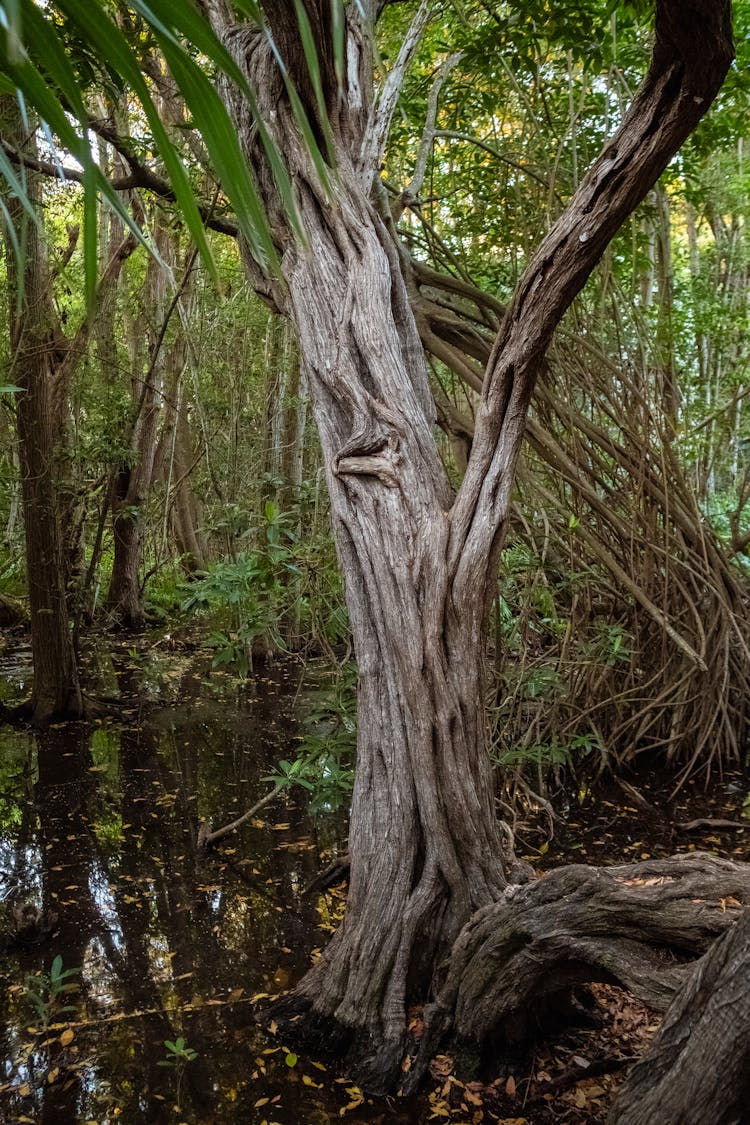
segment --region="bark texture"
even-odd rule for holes
[[[525,1041],[575,985],[601,981],[622,985],[655,1011],[665,1011],[688,976],[693,960],[736,923],[742,905],[750,903],[750,866],[692,852],[664,860],[607,868],[572,865],[551,872],[532,884],[507,889],[501,901],[473,916],[453,948],[446,980],[436,1000],[426,1011],[426,1033],[409,1079],[413,1085],[447,1036],[479,1044],[493,1037],[506,1042]]]
[[[326,128],[300,52],[294,2],[263,5],[277,45],[334,169],[324,184],[299,133],[274,53],[260,29],[227,25],[223,5],[207,2],[207,9],[252,86],[278,149],[283,151],[297,194],[303,241],[283,212],[243,95],[228,87],[226,98],[263,190],[281,254],[283,281],[255,274],[258,286],[293,321],[324,454],[334,526],[360,674],[357,766],[350,832],[351,878],[347,917],[319,962],[275,1014],[295,1020],[296,1034],[338,1048],[353,1047],[359,1080],[379,1091],[399,1080],[407,1001],[425,997],[450,946],[472,915],[493,913],[511,875],[493,805],[492,781],[485,751],[483,633],[496,556],[509,515],[513,476],[525,428],[528,404],[553,331],[616,231],[651,187],[715,96],[732,58],[728,3],[694,0],[688,22],[675,0],[659,0],[653,64],[627,116],[530,264],[503,319],[487,368],[471,456],[457,497],[451,495],[432,436],[435,413],[419,335],[385,209],[374,207],[382,149],[403,74],[429,10],[422,3],[397,61],[375,97],[372,80],[370,32],[361,5],[347,6],[346,71],[339,88],[330,67],[328,5],[303,1],[319,49]]]
[[[608,1119],[611,1125],[703,1125],[742,1125],[747,1121],[750,1102],[750,910],[745,910],[737,922],[696,965],[669,1009],[652,1048],[630,1073]]]

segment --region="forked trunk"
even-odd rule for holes
[[[350,834],[351,882],[346,918],[319,962],[276,1010],[277,1016],[296,1017],[294,1036],[352,1052],[356,1077],[373,1090],[389,1089],[400,1079],[408,1001],[429,997],[443,957],[473,914],[501,898],[509,875],[495,816],[484,732],[483,627],[531,393],[552,333],[620,225],[651,187],[714,97],[732,57],[728,2],[695,0],[687,24],[675,0],[658,0],[653,65],[622,125],[581,184],[567,210],[540,246],[519,283],[490,356],[467,473],[454,501],[441,464],[432,431],[435,413],[420,341],[399,265],[398,240],[370,202],[402,76],[428,18],[429,6],[422,2],[397,60],[374,98],[369,14],[383,8],[373,0],[346,6],[346,68],[334,62],[333,8],[324,0],[261,0],[275,48],[257,28],[229,26],[224,5],[208,3],[206,9],[253,86],[265,122],[290,171],[299,210],[300,226],[289,223],[243,93],[227,87],[226,98],[258,177],[281,253],[283,283],[255,267],[255,283],[293,320],[321,440],[336,538],[360,673],[357,770]],[[281,56],[335,170],[323,186],[307,145],[302,142],[276,60]],[[303,11],[322,71],[314,93],[300,37]]]
[[[346,919],[329,947],[295,992],[275,1009],[275,1018],[306,1015],[295,1023],[295,1033],[319,1045],[349,1051],[358,1077],[372,1090],[389,1088],[400,1071],[409,1001],[426,999],[437,967],[471,914],[499,897],[506,883],[500,828],[495,815],[491,772],[485,742],[483,632],[485,596],[480,588],[466,613],[453,602],[455,568],[448,565],[453,497],[433,439],[434,409],[423,353],[393,243],[370,199],[370,176],[359,172],[349,153],[356,149],[357,113],[337,158],[337,175],[328,192],[321,187],[290,115],[279,112],[279,76],[272,57],[251,33],[232,45],[274,111],[280,144],[297,179],[306,245],[285,239],[283,262],[285,288],[276,299],[292,320],[320,436],[329,489],[333,528],[342,570],[359,672],[357,769],[350,830],[351,881]],[[236,102],[235,112],[251,147],[245,107]]]
[[[460,615],[453,603],[448,557],[450,493],[431,433],[431,404],[421,350],[401,277],[387,254],[387,234],[363,194],[342,173],[336,221],[324,220],[314,199],[306,200],[304,219],[311,247],[286,259],[291,314],[298,334],[327,466],[334,528],[343,574],[359,672],[357,769],[350,830],[351,882],[345,924],[290,1001],[290,1011],[308,1008],[314,1038],[342,1047],[348,1039],[369,1089],[387,1088],[403,1051],[407,1003],[425,998],[434,971],[473,912],[497,899],[507,882],[485,738],[482,596],[474,614]]]

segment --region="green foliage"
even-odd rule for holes
[[[79,968],[63,969],[63,959],[58,954],[53,960],[49,973],[41,973],[28,976],[24,987],[24,996],[35,1012],[38,1022],[45,1028],[56,1018],[66,1012],[75,1011],[75,1005],[61,1003],[66,995],[79,990],[80,985],[70,980],[81,972]]]
[[[228,619],[227,627],[211,630],[206,641],[214,651],[213,666],[234,668],[243,678],[252,670],[253,642],[266,637],[278,650],[286,647],[278,627],[285,596],[284,576],[296,570],[291,547],[295,536],[290,518],[281,513],[275,502],[268,501],[264,508],[260,532],[261,546],[240,553],[235,558],[218,562],[190,585],[188,595],[181,604],[184,611],[196,609],[216,620]],[[255,532],[243,532],[244,539]]]
[[[90,114],[86,100],[87,87],[93,78],[131,90],[138,99],[190,234],[209,265],[213,262],[196,198],[184,162],[162,121],[142,70],[138,50],[104,0],[95,0],[83,5],[65,0],[44,11],[30,0],[14,0],[12,7],[5,3],[0,31],[0,50],[5,92],[18,94],[20,105],[32,107],[46,124],[49,142],[74,155],[82,168],[87,205],[84,209],[85,287],[88,307],[92,306],[96,286],[98,229],[95,200],[100,191],[123,222],[142,238],[140,231],[97,163],[87,133]],[[203,18],[188,5],[175,6],[170,0],[134,0],[133,7],[167,61],[222,181],[223,188],[233,200],[240,226],[259,262],[276,263],[276,255],[254,177],[242,155],[237,133],[212,81],[195,57],[196,51],[243,89],[251,107],[255,98],[237,64]],[[288,175],[278,152],[272,146],[261,121],[259,127],[282,196],[292,216],[296,216]],[[0,171],[35,219],[23,185],[3,155]]]
[[[268,500],[264,505],[260,520],[254,522],[247,511],[237,506],[225,509],[223,528],[229,532],[233,542],[253,544],[232,557],[219,561],[188,585],[183,585],[182,611],[196,612],[213,625],[206,642],[214,651],[213,666],[231,668],[244,678],[251,672],[253,645],[259,641],[277,651],[289,651],[284,624],[294,617],[297,629],[311,637],[318,636],[328,645],[339,643],[347,634],[347,620],[340,593],[340,585],[329,536],[300,536],[300,528],[304,515],[304,501],[292,511],[283,512],[276,501]]]
[[[356,666],[350,662],[335,672],[333,684],[325,682],[305,695],[306,709],[303,719],[305,731],[300,744],[298,757],[293,761],[283,760],[279,762],[276,771],[263,780],[274,783],[281,791],[300,785],[309,795],[309,806],[312,813],[333,812],[348,805],[352,791],[356,742]]]
[[[594,753],[604,754],[599,737],[595,732],[575,736],[563,743],[540,743],[499,751],[493,755],[493,760],[500,769],[505,771],[519,767],[534,766],[538,774],[545,776],[552,771],[559,775],[561,769],[573,769],[581,760]]]
[[[167,1050],[167,1054],[165,1058],[157,1062],[158,1066],[180,1069],[190,1062],[194,1061],[198,1056],[198,1052],[189,1046],[184,1037],[178,1037],[173,1041],[165,1040],[164,1045]]]
[[[176,614],[185,600],[185,588],[184,575],[176,562],[173,562],[163,568],[145,585],[145,604],[150,615],[161,620],[166,620]]]

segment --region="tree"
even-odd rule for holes
[[[30,214],[25,213],[17,194],[9,197],[5,244],[8,267],[11,351],[10,378],[19,386],[17,422],[34,672],[31,700],[25,708],[36,725],[45,725],[55,718],[81,718],[85,713],[68,610],[68,585],[73,564],[72,511],[66,473],[69,386],[74,372],[83,355],[95,310],[116,280],[122,265],[137,244],[131,234],[126,234],[112,250],[101,277],[89,312],[75,332],[67,336],[56,312],[52,289],[53,278],[44,237],[39,176],[30,170],[28,196]],[[2,100],[4,132],[33,163],[37,153],[24,140],[25,129],[16,102],[5,95]],[[69,250],[71,254],[79,232],[73,230]],[[21,259],[16,251],[20,242],[26,247]]]
[[[254,285],[292,321],[321,441],[359,670],[357,770],[350,831],[351,881],[346,920],[317,964],[279,1009],[302,1037],[349,1052],[359,1078],[374,1089],[389,1089],[401,1079],[407,1002],[427,996],[457,938],[498,907],[519,872],[495,815],[484,723],[484,629],[529,402],[553,332],[623,221],[646,194],[714,99],[732,59],[729,0],[692,0],[688,12],[674,0],[657,0],[655,44],[648,73],[627,114],[524,271],[502,321],[485,373],[473,442],[463,482],[453,495],[433,435],[435,407],[390,213],[378,172],[403,75],[429,17],[429,4],[422,0],[394,65],[374,92],[374,23],[386,4],[370,0],[345,5],[327,0],[263,0],[261,19],[237,23],[230,4],[205,0],[200,9],[235,62],[224,66],[223,94],[257,180],[281,270],[270,271],[260,245],[249,255]],[[274,154],[281,153],[295,191],[291,199]],[[184,65],[166,38],[173,70]],[[461,1011],[461,980],[449,1003]]]
[[[301,137],[276,56],[258,27],[234,25],[219,6],[208,5],[209,16],[245,72],[275,141],[294,177],[305,239],[287,222],[254,136],[252,115],[244,95],[227,87],[227,96],[247,153],[256,166],[281,253],[284,287],[274,287],[274,298],[294,324],[321,438],[359,670],[357,771],[350,829],[351,881],[346,920],[312,971],[282,1007],[287,1017],[303,1016],[315,1039],[351,1042],[364,1082],[385,1089],[399,1076],[407,998],[424,989],[470,917],[500,898],[511,874],[493,809],[492,784],[485,752],[483,634],[497,555],[509,514],[512,481],[532,391],[553,331],[623,220],[646,194],[717,93],[732,58],[729,5],[694,4],[688,25],[672,2],[658,2],[652,65],[622,124],[582,182],[567,209],[527,266],[506,313],[487,366],[471,454],[459,492],[452,496],[431,433],[435,415],[419,340],[377,175],[401,76],[429,14],[422,3],[388,78],[373,95],[371,26],[357,5],[345,10],[347,75],[340,93],[329,5],[310,0],[303,7],[320,66],[312,83],[293,3],[262,5],[273,39],[335,168],[326,184]]]

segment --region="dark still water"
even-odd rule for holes
[[[419,1120],[416,1107],[371,1105],[317,1061],[293,1055],[293,1045],[263,1033],[254,1021],[252,997],[284,990],[304,972],[313,950],[326,942],[338,900],[301,893],[346,833],[340,818],[310,819],[303,800],[281,796],[216,852],[201,853],[196,845],[202,817],[218,828],[249,807],[270,788],[263,779],[281,758],[293,758],[299,736],[294,707],[299,669],[264,674],[239,691],[215,673],[201,672],[188,657],[139,658],[123,654],[105,661],[104,682],[130,702],[124,718],[92,725],[66,724],[39,735],[0,726],[0,994],[0,1121],[65,1125],[69,1122],[188,1122],[299,1125],[306,1123]],[[39,944],[17,941],[14,930],[27,924]]]

